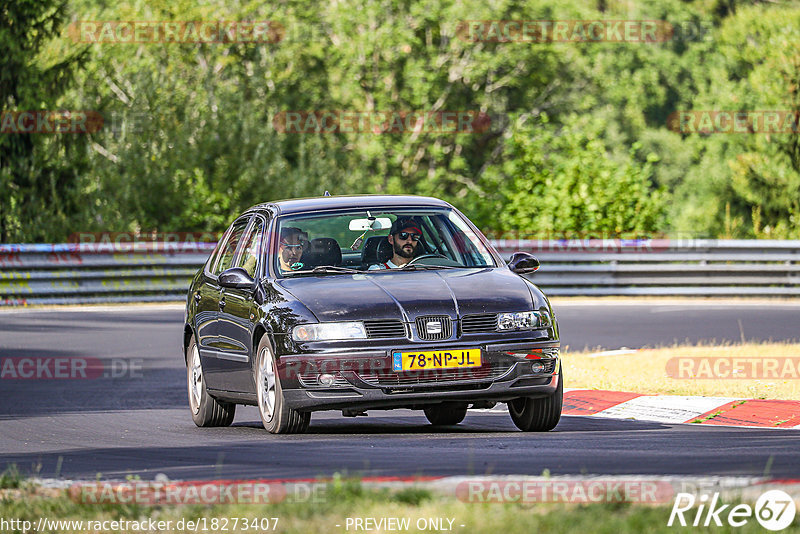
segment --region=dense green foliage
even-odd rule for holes
[[[800,102],[800,7],[792,3],[753,3],[730,0],[547,1],[519,0],[365,0],[361,2],[247,1],[132,0],[124,3],[92,0],[15,0],[0,8],[0,99],[4,110],[49,109],[99,110],[107,119],[102,131],[87,135],[0,134],[0,241],[58,241],[77,231],[173,231],[220,230],[241,209],[264,200],[332,193],[408,193],[438,196],[454,203],[487,232],[559,235],[654,234],[735,237],[800,238],[800,137],[796,134],[684,134],[668,129],[670,114],[678,110],[799,110]],[[456,33],[461,20],[666,20],[677,29],[672,39],[657,43],[623,42],[582,43],[471,42]],[[84,43],[71,38],[66,26],[72,21],[147,21],[272,20],[286,29],[277,43]],[[491,117],[489,129],[475,133],[283,133],[272,124],[279,113],[302,110],[397,111],[483,111]]]
[[[67,224],[80,220],[86,215],[77,197],[81,173],[87,168],[86,138],[82,136],[64,136],[0,134],[0,241],[64,239]],[[20,0],[0,6],[0,110],[29,111],[55,109],[76,65],[83,59],[83,53],[48,54],[43,51],[51,40],[58,37],[60,28],[66,18],[66,2]]]

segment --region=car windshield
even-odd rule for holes
[[[328,273],[332,274],[368,272],[375,273],[389,269],[417,270],[497,267],[494,257],[463,217],[452,209],[404,209],[400,210],[366,209],[319,214],[284,216],[278,220],[279,247],[275,260],[277,272],[283,276]]]

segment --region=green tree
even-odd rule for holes
[[[0,135],[0,242],[61,238],[64,230],[83,209],[76,191],[77,179],[81,169],[85,168],[86,138],[80,135],[47,135],[9,133]],[[46,48],[58,34],[66,16],[66,2],[53,0],[18,0],[0,5],[0,58],[0,110],[5,112],[22,111],[53,110],[60,95],[65,91],[75,69],[84,56],[80,51],[65,56],[46,52]]]
[[[504,229],[518,232],[520,236],[529,235],[560,237],[591,236],[598,237],[614,237],[634,234],[651,235],[662,228],[666,197],[661,191],[652,191],[652,164],[657,158],[651,154],[643,165],[635,159],[636,144],[628,154],[612,155],[597,134],[597,126],[572,116],[564,127],[555,127],[544,114],[538,121],[514,131],[509,142],[509,158],[506,168],[507,181],[502,189],[505,208],[499,212],[499,220]]]
[[[800,238],[800,130],[783,133],[690,135],[684,146],[697,158],[677,194],[682,211],[675,214],[675,227],[685,231],[702,228],[713,234],[730,237]],[[695,74],[699,90],[691,102],[695,110],[755,111],[774,110],[800,114],[800,8],[780,6],[738,6],[734,15],[725,19],[715,37],[715,47],[704,51],[703,63],[698,63]]]
[[[356,3],[224,1],[140,0],[118,3],[94,0],[20,1],[3,9],[0,38],[8,50],[0,74],[4,109],[82,109],[102,111],[108,120],[102,132],[88,136],[2,136],[0,143],[0,236],[5,240],[56,240],[79,230],[219,230],[241,209],[264,200],[332,193],[405,193],[437,195],[456,204],[484,229],[577,233],[674,232],[716,235],[789,237],[797,235],[798,136],[683,136],[666,128],[669,114],[680,109],[797,109],[798,8],[792,5],[646,0],[611,2],[508,0],[366,0]],[[287,29],[281,42],[76,44],[56,30],[65,16],[71,19],[120,21],[273,20]],[[592,20],[664,20],[680,29],[676,39],[661,43],[547,43],[469,42],[456,33],[460,20]],[[492,117],[489,130],[476,133],[371,134],[367,133],[289,134],[272,126],[276,115],[291,110],[406,111],[481,111]],[[72,71],[78,82],[67,86]]]

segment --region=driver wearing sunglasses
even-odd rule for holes
[[[392,225],[390,233],[387,237],[388,241],[392,246],[393,255],[389,261],[369,266],[369,270],[400,268],[404,266],[421,252],[420,240],[422,237],[421,225],[419,221],[412,217],[406,217],[402,218],[398,218]]]

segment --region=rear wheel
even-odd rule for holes
[[[560,420],[563,402],[563,377],[560,369],[559,373],[557,389],[551,396],[539,398],[519,398],[508,402],[508,409],[513,422],[522,431],[533,431],[540,432],[552,430]]]
[[[207,393],[199,352],[193,336],[187,348],[187,382],[190,407],[194,423],[199,427],[229,426],[234,420],[236,404],[220,402]]]
[[[263,336],[258,347],[255,374],[255,382],[257,391],[259,412],[265,429],[274,434],[305,433],[310,422],[311,412],[298,412],[287,407],[284,400],[279,376],[277,370],[277,361],[272,350],[267,336]]]
[[[459,403],[442,403],[424,408],[424,412],[426,417],[432,425],[441,426],[458,424],[463,421],[467,412],[467,405]]]

